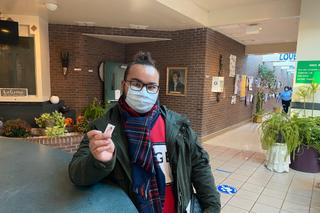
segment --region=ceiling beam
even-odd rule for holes
[[[300,14],[300,10],[301,0],[291,0],[271,1],[269,0],[262,3],[250,4],[250,5],[227,8],[215,11],[210,11],[209,16],[208,25],[206,26],[212,27],[224,25],[227,25],[243,23],[253,23],[258,22],[275,19],[287,18],[298,17]]]
[[[292,52],[296,52],[297,43],[295,42],[291,42],[287,43],[281,43],[269,44],[251,45],[247,45],[245,49],[245,53],[248,54],[266,54],[277,53]]]

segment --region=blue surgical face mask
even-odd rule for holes
[[[125,101],[132,109],[139,113],[145,113],[151,110],[151,109],[154,105],[156,102],[158,98],[158,93],[152,94],[147,92],[146,87],[143,87],[141,91],[138,91],[132,90],[129,86]]]

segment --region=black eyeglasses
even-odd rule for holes
[[[153,83],[145,84],[137,80],[133,80],[129,81],[126,80],[126,82],[128,82],[131,89],[135,91],[141,91],[145,85],[146,87],[146,89],[148,93],[154,94],[158,92],[159,90],[159,85],[157,85]]]

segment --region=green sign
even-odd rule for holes
[[[297,68],[296,79],[296,83],[304,83],[309,84],[313,82],[316,83],[320,83],[320,61],[298,61]]]

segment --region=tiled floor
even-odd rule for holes
[[[225,184],[236,187],[238,190],[237,194],[231,195],[221,193],[222,213],[246,213],[250,212],[259,213],[320,213],[320,188],[316,188],[316,183],[320,181],[320,173],[314,174],[304,173],[292,170],[288,173],[277,173],[267,170],[264,165],[265,155],[260,147],[258,133],[258,125],[250,123],[225,133],[203,143],[203,145],[210,155],[211,163],[217,185],[220,184]]]

